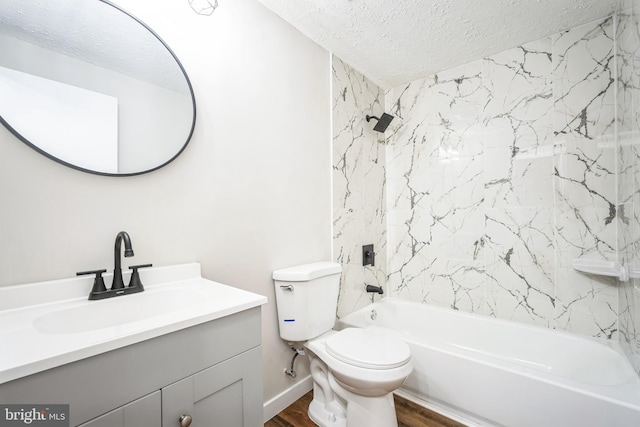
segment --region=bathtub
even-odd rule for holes
[[[336,327],[381,327],[389,330],[407,342],[411,348],[414,370],[400,391],[431,408],[471,426],[540,427],[640,427],[640,380],[616,342],[602,341],[558,331],[391,298],[386,298],[340,319]]]

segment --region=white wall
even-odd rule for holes
[[[98,268],[112,268],[114,239],[119,230],[129,231],[136,255],[130,262],[164,265],[195,261],[202,263],[204,277],[268,296],[269,302],[263,309],[263,351],[265,399],[270,399],[294,383],[281,373],[290,361],[291,351],[279,340],[270,272],[274,269],[331,257],[330,146],[330,55],[253,0],[223,1],[212,17],[197,16],[185,1],[119,0],[115,2],[146,22],[168,43],[182,62],[191,79],[197,97],[198,119],[193,138],[185,152],[169,166],[150,174],[126,178],[111,178],[82,173],[55,163],[18,141],[3,127],[0,131],[0,286],[73,276],[76,271]],[[306,376],[300,363],[299,378]]]

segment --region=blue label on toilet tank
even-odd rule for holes
[[[295,319],[284,319],[284,322],[295,322]]]

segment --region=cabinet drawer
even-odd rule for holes
[[[86,423],[81,424],[79,427],[157,427],[161,426],[161,392],[157,391],[151,394],[105,414]]]
[[[169,427],[178,426],[180,417],[187,414],[192,417],[193,425],[202,426],[251,427],[262,426],[262,400],[261,353],[260,348],[255,348],[175,383],[162,390],[162,427]]]

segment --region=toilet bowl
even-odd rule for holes
[[[341,269],[340,263],[320,262],[273,271],[280,335],[285,341],[302,343],[309,357],[310,369],[313,381],[313,399],[308,412],[311,419],[321,427],[397,427],[397,422],[392,392],[404,382],[413,369],[409,347],[405,342],[376,327],[362,328],[349,328],[339,331],[334,330]]]
[[[410,358],[410,350],[407,344],[382,330],[375,328],[360,329],[349,328],[341,331],[330,331],[315,339],[309,341],[305,346],[325,363],[331,371],[339,384],[351,391],[362,395],[377,396],[391,392],[400,386],[412,370],[412,364]]]
[[[314,396],[308,412],[311,419],[321,427],[352,427],[362,426],[373,427],[390,427],[397,426],[396,416],[392,392],[400,386],[411,372],[413,367],[410,357],[410,349],[406,343],[375,328],[361,329],[350,328],[340,331],[330,331],[306,343],[311,365],[311,371],[314,384]],[[322,384],[322,390],[318,390],[317,384]]]

